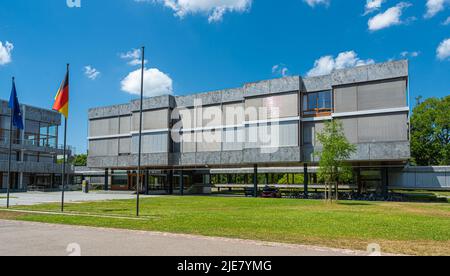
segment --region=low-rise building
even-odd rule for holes
[[[61,183],[62,165],[57,162],[58,156],[63,156],[63,149],[58,143],[58,128],[61,123],[61,116],[59,113],[49,110],[26,105],[22,105],[21,108],[24,120],[24,130],[18,130],[13,128],[12,138],[11,187],[11,191],[46,190],[59,189]],[[0,101],[0,192],[5,192],[7,188],[8,178],[8,165],[10,133],[10,110],[6,101]],[[67,172],[68,174],[72,173],[72,169],[68,165]]]
[[[239,88],[181,96],[168,95],[144,99],[142,159],[144,185],[149,191],[173,193],[177,191],[192,192],[204,192],[214,180],[210,171],[237,168],[236,173],[229,173],[224,177],[236,176],[241,168],[252,168],[254,174],[260,167],[303,168],[304,164],[315,166],[319,161],[314,152],[320,151],[321,147],[316,134],[323,130],[325,121],[335,119],[342,121],[347,139],[357,146],[357,151],[349,160],[355,169],[354,185],[361,189],[382,189],[389,185],[389,174],[391,170],[401,170],[410,158],[408,71],[408,61],[402,60],[347,69],[337,70],[328,75],[306,78],[295,76],[246,84]],[[89,148],[88,167],[105,170],[106,187],[117,190],[134,189],[136,185],[139,136],[139,99],[126,104],[89,109]],[[249,173],[238,180],[246,183],[263,182],[259,177],[253,178]]]

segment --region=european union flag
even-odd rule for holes
[[[14,126],[18,129],[23,130],[24,128],[22,113],[20,109],[20,106],[17,95],[15,83],[14,79],[13,78],[12,89],[11,94],[9,102],[9,108],[11,109],[12,113],[12,122]]]

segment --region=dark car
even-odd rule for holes
[[[282,195],[280,190],[276,188],[272,187],[266,186],[261,194],[261,197],[264,198],[282,198]]]

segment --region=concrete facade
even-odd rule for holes
[[[56,188],[62,172],[62,165],[56,163],[57,156],[63,154],[63,149],[58,143],[58,128],[61,123],[61,117],[59,113],[52,111],[22,104],[21,109],[24,119],[24,130],[22,131],[13,128],[12,140],[11,187],[13,191],[26,191],[30,189],[47,189]],[[0,192],[5,192],[7,187],[7,180],[10,133],[10,110],[6,101],[0,101]],[[73,171],[68,166],[67,173]]]
[[[325,121],[333,119],[342,120],[347,138],[359,149],[350,160],[356,164],[378,164],[387,163],[402,166],[410,159],[408,84],[408,62],[403,60],[334,71],[330,75],[308,78],[296,76],[245,84],[243,87],[185,96],[161,96],[144,100],[144,120],[142,165],[148,169],[170,170],[185,169],[262,166],[284,167],[297,166],[302,163],[315,164],[319,161],[314,153],[322,149],[316,137],[323,128]],[[133,101],[129,104],[89,109],[89,167],[107,170],[123,170],[132,171],[137,165],[139,101]],[[276,146],[257,139],[253,141],[252,137],[264,136],[271,142],[277,140]],[[247,110],[264,109],[263,113],[252,113]],[[205,142],[206,137],[220,138]],[[229,112],[232,108],[243,111]],[[202,116],[197,116],[199,108]]]

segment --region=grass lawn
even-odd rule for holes
[[[405,203],[353,202],[345,201],[332,205],[319,201],[240,198],[206,197],[161,197],[142,199],[142,220],[121,219],[104,217],[109,216],[133,217],[135,205],[134,200],[125,200],[70,204],[66,206],[67,212],[80,214],[73,216],[15,213],[0,210],[0,218],[18,220],[116,228],[193,234],[292,243],[365,250],[369,243],[380,243],[384,252],[418,255],[450,255],[450,204],[442,203]],[[15,209],[41,211],[59,211],[59,204],[47,204],[29,207],[17,207]],[[89,217],[82,214],[102,215],[102,217]]]

